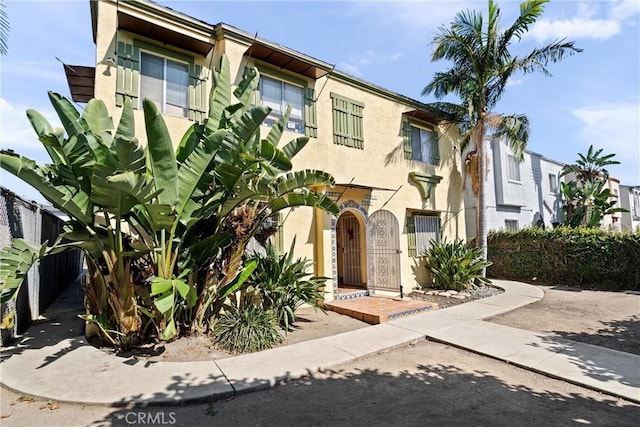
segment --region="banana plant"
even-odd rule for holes
[[[175,148],[162,116],[152,101],[144,100],[143,105],[147,143],[144,147],[135,138],[133,112],[129,101],[125,101],[117,129],[103,104],[100,100],[91,100],[81,115],[66,98],[53,93],[48,95],[65,129],[54,129],[37,111],[29,110],[27,115],[53,163],[41,166],[29,159],[4,151],[0,155],[0,166],[37,188],[47,200],[70,217],[63,235],[49,248],[29,250],[14,243],[13,253],[29,262],[49,253],[73,248],[85,251],[89,281],[85,288],[86,320],[97,324],[102,337],[120,349],[137,344],[152,323],[162,339],[173,339],[185,328],[200,332],[229,296],[240,289],[250,268],[242,264],[242,255],[247,243],[272,213],[294,206],[317,206],[335,214],[338,209],[330,199],[307,188],[312,185],[334,185],[333,177],[321,171],[310,170],[291,172],[293,157],[309,142],[307,137],[297,138],[278,148],[289,112],[272,127],[265,138],[261,138],[261,125],[271,110],[251,104],[252,93],[258,88],[259,74],[254,68],[232,92],[228,58],[223,56],[214,77],[209,114],[203,123],[193,123]],[[3,298],[14,298],[25,263],[5,264],[8,279],[1,282]],[[241,231],[233,225],[241,218],[247,225]],[[142,274],[138,264],[142,261],[151,267]]]
[[[81,249],[85,254],[89,280],[85,287],[86,320],[97,323],[103,339],[120,348],[126,348],[139,341],[143,322],[138,306],[137,297],[131,275],[131,262],[153,249],[137,241],[136,234],[130,234],[129,218],[141,212],[149,216],[159,210],[152,203],[159,192],[146,179],[145,150],[134,136],[132,106],[126,101],[119,124],[116,129],[103,102],[96,99],[89,101],[81,115],[67,99],[50,91],[49,98],[64,128],[55,130],[42,115],[34,110],[27,110],[27,117],[51,159],[51,163],[40,166],[30,159],[7,151],[0,152],[0,166],[33,186],[54,206],[68,215],[70,219],[65,225],[63,234],[51,246],[41,249],[29,259],[32,263],[43,256],[69,249]],[[12,280],[1,280],[3,297],[15,298],[19,289]],[[20,250],[26,255],[28,251],[20,241],[14,241],[11,251]],[[19,268],[29,270],[27,264],[22,263]]]
[[[163,202],[172,206],[173,225],[155,233],[155,259],[158,275],[152,284],[153,294],[161,296],[155,306],[165,315],[163,337],[169,339],[177,334],[176,322],[190,323],[192,332],[202,332],[207,320],[221,308],[224,300],[244,282],[237,279],[246,276],[247,266],[242,265],[242,255],[249,240],[261,227],[271,213],[293,206],[319,206],[337,214],[337,207],[324,195],[310,191],[306,187],[316,184],[334,185],[333,177],[321,171],[304,171],[286,174],[292,169],[292,158],[307,144],[308,138],[296,138],[279,150],[278,145],[289,113],[276,123],[265,138],[261,138],[261,125],[270,113],[269,109],[251,104],[252,92],[258,89],[259,75],[255,69],[248,73],[232,93],[228,57],[223,56],[218,70],[214,71],[214,86],[211,91],[209,114],[203,123],[196,123],[187,130],[174,152],[166,126],[156,107],[149,101],[143,102],[151,163],[150,173],[158,189],[165,189],[160,195]],[[239,235],[231,224],[243,216],[249,217],[249,227]],[[178,314],[188,314],[180,320]],[[193,301],[194,289],[197,300]]]

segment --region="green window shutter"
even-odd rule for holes
[[[117,53],[118,57],[116,83],[116,106],[122,106],[125,97],[130,97],[134,108],[138,108],[139,84],[139,47],[122,42],[118,42],[118,48]]]
[[[360,105],[353,103],[350,104],[351,114],[351,122],[352,126],[350,134],[353,140],[353,147],[360,149],[364,149],[363,121],[363,113],[364,105]]]
[[[411,125],[405,121],[402,125],[403,144],[404,150],[404,158],[408,160],[412,160],[412,156],[411,133]]]
[[[362,149],[364,148],[363,114],[364,104],[349,99],[333,93],[331,93],[333,112],[333,127],[334,143],[340,145]]]
[[[202,71],[202,67],[199,65],[190,64],[189,71],[189,97],[188,104],[189,108],[188,115],[189,120],[201,122],[207,115],[207,105],[208,97],[206,87],[206,78],[201,78]]]
[[[349,146],[352,144],[351,139],[349,136],[349,113],[347,103],[341,98],[332,96],[333,110],[333,124],[334,144]]]
[[[304,113],[305,123],[305,135],[312,137],[317,137],[317,122],[316,111],[315,92],[314,88],[306,87],[304,91],[304,99],[305,109]]]
[[[412,257],[417,257],[417,251],[415,231],[415,221],[413,216],[407,215],[406,221],[406,225],[408,242],[408,255]]]
[[[439,144],[439,133],[437,129],[430,132],[431,148],[431,163],[435,165],[439,165],[440,161]]]

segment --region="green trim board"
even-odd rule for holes
[[[442,176],[433,175],[429,175],[423,174],[416,172],[409,172],[409,180],[417,185],[423,200],[427,200],[432,197],[435,186],[442,180]]]

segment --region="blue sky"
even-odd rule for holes
[[[515,76],[495,111],[506,113],[524,113],[530,118],[532,131],[528,148],[558,161],[571,163],[592,144],[608,153],[616,153],[621,165],[609,167],[611,174],[626,185],[640,185],[640,4],[639,0],[587,1],[555,1],[546,5],[545,14],[513,50],[524,54],[557,38],[573,40],[585,51],[549,67],[552,77],[535,74]],[[335,65],[338,69],[423,102],[435,101],[430,97],[422,97],[420,93],[436,71],[445,69],[448,63],[430,63],[430,42],[438,27],[449,24],[456,13],[463,9],[486,10],[486,1],[398,1],[394,2],[324,1],[320,2],[296,1],[275,2],[221,1],[163,1],[157,2],[210,23],[223,22]],[[95,65],[95,47],[92,41],[88,0],[66,1],[4,1],[11,25],[8,55],[0,58],[0,142],[3,148],[11,148],[40,162],[47,159],[25,116],[26,108],[38,109],[55,122],[46,92],[52,90],[69,95],[60,60],[72,65]],[[1,184],[29,198],[42,201],[37,192],[1,171]],[[519,1],[499,1],[502,11],[502,28],[510,25],[517,14]]]

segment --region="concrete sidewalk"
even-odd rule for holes
[[[482,320],[540,300],[544,292],[533,286],[515,282],[495,280],[494,284],[506,290],[501,295],[470,302],[435,312],[421,314],[341,334],[246,355],[209,362],[145,362],[131,358],[125,359],[104,353],[88,344],[82,335],[83,325],[76,315],[78,308],[77,295],[69,295],[57,302],[48,313],[48,321],[31,327],[20,344],[2,351],[1,383],[15,391],[57,401],[123,406],[155,404],[174,404],[222,397],[270,386],[351,361],[359,357],[427,338],[449,344],[492,357],[535,371],[636,402],[640,402],[640,356],[629,354],[546,335],[490,323]]]

